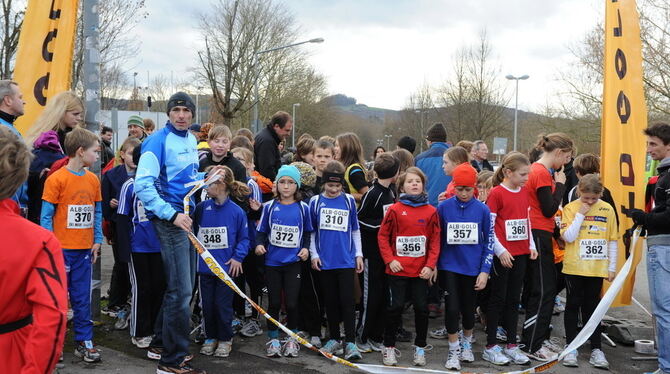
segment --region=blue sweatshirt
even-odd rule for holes
[[[309,204],[309,208],[314,234],[310,250],[312,259],[317,258],[321,260],[321,270],[356,268],[355,257],[362,255],[359,226],[356,209],[356,203],[352,195],[342,193],[333,199],[320,194],[312,197]]]
[[[196,182],[204,178],[204,173],[198,173],[199,163],[195,137],[187,130],[178,130],[169,121],[165,127],[148,137],[142,144],[142,151],[135,178],[135,192],[143,203],[149,219],[156,217],[165,220],[173,221],[178,213],[183,213],[183,199]],[[191,199],[191,208],[194,204]]]
[[[455,196],[440,203],[437,209],[440,217],[441,233],[441,249],[438,261],[438,269],[470,276],[476,276],[483,272],[488,274],[492,265],[494,242],[493,222],[490,217],[490,210],[485,204],[474,198],[464,203]]]
[[[142,203],[134,192],[134,179],[130,178],[122,185],[119,196],[118,207],[116,211],[117,214],[127,216],[131,218],[132,225],[130,228],[130,251],[134,253],[160,253],[160,243],[152,223],[148,219]]]
[[[263,204],[263,212],[257,230],[260,233],[267,235],[268,244],[263,240],[257,241],[257,244],[266,244],[265,262],[266,266],[282,266],[300,261],[298,254],[303,247],[303,243],[307,243],[309,249],[309,233],[313,231],[310,217],[309,208],[304,202],[297,202],[287,205],[282,204],[275,199]]]
[[[232,258],[241,263],[247,255],[249,250],[249,242],[246,212],[228,198],[222,205],[217,204],[214,199],[208,199],[198,204],[195,209],[193,218],[194,232],[202,243],[210,252],[224,270],[229,273],[229,265],[224,264]],[[201,258],[199,258],[198,272],[202,274],[214,275]]]

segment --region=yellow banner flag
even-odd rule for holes
[[[604,185],[611,191],[620,219],[620,234],[633,225],[632,220],[625,215],[625,210],[633,208],[644,209],[646,138],[642,132],[647,126],[647,112],[643,86],[642,55],[639,20],[635,0],[606,0],[603,107],[601,131],[601,172]],[[635,277],[635,268],[639,262],[641,254],[641,247],[636,249],[632,270],[613,306],[630,305]],[[619,245],[618,268],[623,265],[629,252],[621,239]]]
[[[49,98],[56,94],[70,89],[78,4],[78,0],[29,0],[21,29],[13,79],[18,83],[23,93],[26,102],[25,114],[17,119],[15,126],[24,135],[43,110]]]

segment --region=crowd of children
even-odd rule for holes
[[[487,340],[480,357],[496,365],[529,364],[529,357],[545,362],[557,355],[547,343],[557,282],[553,243],[565,242],[563,266],[567,293],[565,317],[567,344],[576,337],[580,319],[584,323],[594,311],[604,279],[612,280],[615,275],[618,231],[615,210],[603,199],[596,155],[583,155],[574,160],[579,179],[565,207],[561,207],[565,189],[564,165],[572,160],[574,146],[567,136],[557,133],[539,137],[540,158],[532,165],[527,156],[514,151],[504,156],[496,172],[477,172],[470,164],[467,149],[457,146],[446,149],[443,156],[443,172],[452,179],[433,207],[426,193],[428,178],[422,170],[386,152],[377,155],[370,171],[363,165],[361,141],[352,133],[316,140],[306,136],[299,140],[298,162],[280,167],[274,181],[265,180],[255,172],[253,148],[246,147],[243,132],[234,138],[227,126],[217,125],[208,130],[207,145],[200,147],[200,173],[216,169],[221,177],[205,189],[191,217],[193,233],[239,286],[260,304],[266,292],[269,314],[325,351],[359,361],[365,352],[380,352],[383,365],[397,365],[399,353],[396,342],[406,304],[413,304],[414,321],[413,364],[426,366],[426,352],[434,348],[428,342],[429,309],[427,300],[430,287],[437,287],[444,296],[444,338],[448,338],[448,350],[442,353],[448,370],[461,370],[461,364],[476,361],[473,349],[476,309],[482,311]],[[89,363],[101,360],[93,341],[93,326],[90,317],[91,264],[96,261],[103,238],[102,217],[111,221],[115,257],[127,258],[130,287],[128,316],[132,344],[148,350],[148,358],[159,358],[161,351],[151,342],[161,339],[160,309],[165,287],[160,245],[143,203],[134,192],[134,176],[142,145],[134,137],[121,145],[121,165],[107,172],[102,185],[88,169],[98,158],[99,139],[86,129],[74,128],[65,137],[64,146],[69,162],[46,179],[40,221],[63,245],[77,354]],[[194,322],[202,326],[200,354],[228,357],[235,333],[251,338],[264,333],[257,310],[247,312],[244,302],[199,259]],[[282,340],[277,325],[267,323],[267,357],[297,357],[301,346],[290,336]],[[600,346],[600,330],[591,335],[591,364],[604,369],[609,366]],[[520,303],[527,312],[520,342],[517,336]],[[565,366],[578,366],[575,350],[564,359]],[[263,202],[263,194],[274,193],[273,198]],[[560,225],[553,217],[562,209]],[[322,322],[326,321],[327,333],[322,335]],[[530,296],[522,301],[522,290]]]

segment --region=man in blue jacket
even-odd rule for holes
[[[190,243],[187,233],[192,228],[192,219],[184,212],[183,199],[196,182],[203,178],[203,173],[198,173],[199,164],[195,138],[188,130],[192,122],[195,106],[191,97],[184,92],[177,92],[168,99],[167,110],[169,120],[164,128],[148,137],[142,145],[142,152],[136,173],[135,191],[147,211],[147,218],[151,219],[161,244],[161,255],[164,267],[167,286],[157,323],[157,331],[148,352],[149,358],[160,359],[157,370],[158,374],[181,373],[201,374],[206,372],[193,368],[186,362],[192,358],[188,351],[190,314],[189,303],[194,285],[197,260],[197,256]]]
[[[436,207],[438,203],[438,196],[441,192],[445,191],[447,186],[451,180],[451,176],[445,175],[442,166],[444,153],[449,147],[446,143],[446,129],[442,123],[436,123],[427,130],[426,141],[429,149],[418,155],[415,160],[415,164],[427,175],[427,182],[428,200],[430,204]]]

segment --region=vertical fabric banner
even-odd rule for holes
[[[646,138],[642,132],[647,126],[647,112],[643,86],[642,55],[639,20],[635,0],[606,0],[603,107],[601,133],[601,173],[604,185],[611,191],[620,219],[620,235],[634,223],[624,213],[633,208],[644,209],[644,194],[646,182],[645,170],[646,156]],[[613,306],[630,305],[635,278],[635,269],[641,258],[641,244],[635,251],[633,268],[614,302]],[[624,264],[628,254],[623,240],[619,240],[618,269]]]
[[[20,34],[14,74],[14,79],[20,86],[26,102],[25,114],[17,119],[16,124],[17,129],[24,135],[41,113],[49,98],[60,92],[70,89],[72,69],[72,64],[77,17],[78,0],[29,0]]]

